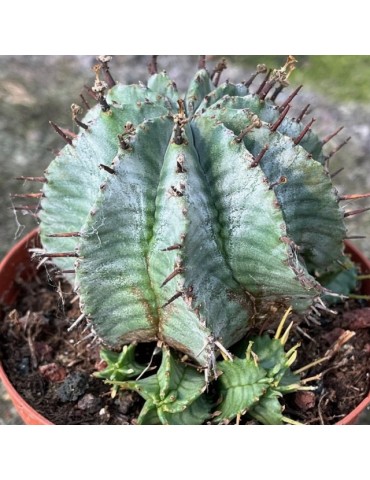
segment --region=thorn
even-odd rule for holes
[[[171,280],[176,276],[184,272],[184,269],[181,267],[176,267],[173,272],[170,273],[162,283],[160,286],[161,288],[164,286]]]
[[[69,269],[71,270],[61,270],[60,273],[67,274],[72,274],[76,273],[74,269]]]
[[[316,120],[315,118],[312,118],[310,122],[307,124],[299,135],[293,139],[294,144],[297,145],[299,144],[308,131],[312,125]]]
[[[15,206],[9,207],[10,209],[15,210],[20,210],[18,211],[26,210],[34,213],[40,210],[41,207],[38,205],[23,205],[19,206]]]
[[[216,66],[213,71],[211,75],[211,79],[213,83],[216,87],[218,86],[221,75],[224,69],[225,70],[227,67],[226,60],[224,57]]]
[[[263,157],[266,152],[269,148],[269,145],[266,144],[262,149],[259,154],[255,157],[253,161],[250,165],[251,168],[257,167],[257,166]]]
[[[158,56],[156,55],[152,55],[151,58],[150,62],[148,64],[148,71],[150,75],[153,75],[158,73],[158,69],[157,60]]]
[[[266,74],[264,78],[264,79],[255,93],[257,95],[259,95],[265,86],[272,72],[272,69],[269,69]]]
[[[331,152],[328,154],[327,159],[329,159],[336,153],[344,146],[350,141],[351,137],[349,137],[337,147]]]
[[[181,197],[184,195],[182,191],[178,190],[175,186],[171,186],[171,191],[176,195],[174,196]]]
[[[319,326],[321,326],[321,323],[312,315],[307,315],[305,318],[307,325],[310,325],[310,323]]]
[[[345,127],[341,126],[343,127],[338,128],[335,132],[330,135],[326,136],[321,142],[322,146],[323,145],[327,143],[341,131]]]
[[[101,67],[104,73],[105,79],[107,83],[109,88],[115,87],[116,83],[112,77],[109,68],[109,62],[111,61],[112,57],[113,56],[104,55],[106,56],[98,56],[97,59],[101,63]]]
[[[57,233],[45,235],[48,237],[53,238],[55,237],[56,238],[73,237],[79,237],[81,236],[80,232],[65,232],[61,233]]]
[[[125,136],[124,134],[120,134],[118,135],[117,136],[119,141],[120,147],[124,150],[128,150],[130,148],[130,144],[125,140]]]
[[[283,176],[281,176],[277,181],[270,184],[269,189],[270,190],[276,186],[279,185],[287,183],[287,177]]]
[[[38,219],[38,213],[41,209],[39,205],[35,206],[27,206],[23,205],[21,206],[15,206],[9,207],[11,210],[16,211],[20,211],[25,215],[29,215],[36,219]]]
[[[351,236],[345,236],[344,239],[352,240],[353,239],[363,239],[367,238],[367,236],[361,235],[353,235]]]
[[[258,75],[262,73],[266,73],[267,72],[267,68],[265,64],[259,64],[258,66],[257,64],[256,72],[252,74],[248,80],[242,83],[246,86],[245,87],[249,88],[250,86]]]
[[[307,104],[304,108],[299,115],[296,120],[298,123],[301,122],[304,116],[307,112],[310,106],[310,104]]]
[[[279,94],[280,94],[285,87],[284,85],[280,85],[280,86],[276,88],[270,98],[270,100],[274,102]]]
[[[77,116],[82,113],[82,108],[76,104],[73,103],[71,106],[72,118],[75,123],[82,128],[86,130],[88,129],[88,126],[81,121],[79,120]]]
[[[241,143],[241,142],[246,135],[255,128],[261,128],[262,124],[261,120],[260,119],[257,115],[253,115],[250,120],[251,122],[248,126],[241,131],[235,138],[235,142],[237,143]]]
[[[200,55],[199,58],[198,65],[198,69],[205,69],[206,67],[206,55]]]
[[[87,110],[91,110],[89,109],[91,108],[89,104],[83,95],[84,94],[80,94],[80,98],[81,98],[83,104]]]
[[[180,244],[175,244],[166,248],[162,249],[160,250],[162,251],[170,251],[180,249],[182,248],[182,245]]]
[[[219,349],[222,356],[223,356],[224,360],[228,360],[232,362],[233,362],[233,357],[231,353],[222,345],[220,341],[216,340],[215,339],[214,343]]]
[[[58,156],[60,155],[60,150],[58,149],[47,148],[47,151],[51,152],[53,155]]]
[[[100,94],[98,100],[100,105],[103,112],[106,112],[110,110],[110,106],[107,102],[106,99],[103,94]]]
[[[353,194],[343,195],[339,196],[339,201],[346,200],[355,200],[359,199],[366,198],[370,197],[370,193],[366,193],[364,194]]]
[[[183,154],[179,154],[177,158],[177,162],[176,173],[186,173],[187,171],[185,167],[184,166],[185,158]]]
[[[368,208],[363,208],[347,212],[344,213],[344,217],[346,218],[347,217],[352,216],[363,213],[364,212],[370,210],[370,207],[366,207]]]
[[[340,168],[336,171],[334,173],[330,174],[330,178],[333,179],[333,178],[344,170],[344,167]]]
[[[73,330],[77,325],[81,323],[81,321],[85,318],[85,314],[82,313],[71,325],[67,330],[69,332]]]
[[[45,195],[41,192],[39,193],[34,193],[16,194],[10,194],[11,198],[41,198]]]
[[[115,174],[116,173],[115,170],[108,166],[103,164],[99,164],[99,168],[100,168],[106,171],[111,174]]]
[[[160,307],[163,308],[164,308],[174,301],[178,298],[182,296],[183,294],[183,292],[176,292],[176,294],[171,297],[165,304]]]
[[[57,133],[70,145],[72,146],[73,144],[72,139],[59,127],[53,122],[51,121],[49,121],[49,123],[56,132]]]
[[[92,89],[92,88],[87,85],[84,85],[84,87],[88,93],[93,99],[97,101],[98,100],[98,96]]]
[[[278,118],[270,127],[270,131],[274,132],[275,131],[276,131],[286,116],[290,108],[290,105],[287,105]]]
[[[185,139],[183,135],[184,133],[184,127],[187,122],[187,119],[185,113],[185,105],[183,100],[180,98],[177,102],[179,107],[178,115],[177,113],[173,118],[174,118],[174,122],[173,137],[172,142],[176,144],[176,145],[180,145],[184,143]]]
[[[72,257],[78,257],[79,255],[75,252],[64,252],[60,253],[45,253],[38,255],[38,257],[45,258],[45,257],[49,258],[53,258]]]
[[[75,344],[76,346],[79,345],[89,339],[95,336],[95,333],[91,332],[93,333],[90,333],[82,339]]]
[[[44,258],[37,264],[36,269],[37,270],[39,270],[40,269],[42,265],[46,264],[48,260],[47,258]]]
[[[260,100],[264,100],[265,99],[267,95],[275,84],[276,84],[277,80],[275,79],[272,80],[266,83],[265,87],[264,87],[259,96]]]
[[[296,96],[303,86],[304,85],[301,85],[295,89],[292,93],[279,108],[279,112],[282,112],[285,108]]]
[[[29,181],[31,181],[43,183],[47,183],[47,179],[44,177],[34,177],[22,176],[18,176],[20,177],[15,177],[16,180]]]
[[[251,74],[251,75],[248,81],[243,82],[246,88],[250,87],[253,82],[260,73],[261,72],[256,71],[255,73]]]

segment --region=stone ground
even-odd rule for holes
[[[91,85],[93,77],[90,67],[96,62],[93,56],[0,56],[0,238],[0,259],[18,238],[35,226],[35,221],[19,213],[15,217],[9,194],[28,191],[14,177],[22,175],[39,176],[52,158],[52,150],[62,147],[60,139],[50,128],[48,121],[53,120],[62,126],[73,129],[70,113],[70,103],[82,104],[79,96],[85,83]],[[345,170],[335,180],[340,193],[370,192],[370,106],[347,102],[335,104],[309,88],[304,88],[302,94],[293,102],[299,110],[309,102],[313,109],[312,113],[317,119],[316,128],[323,136],[333,132],[343,124],[346,130],[328,145],[329,150],[351,135],[352,141],[334,157],[331,166],[332,173],[343,166]],[[138,56],[123,56],[113,58],[112,69],[115,78],[125,83],[131,83],[146,78],[148,57]],[[180,90],[184,89],[197,64],[197,56],[164,56],[159,59],[160,67],[166,69],[176,82]],[[22,422],[12,408],[1,384],[0,386],[0,424],[18,424]],[[252,70],[240,67],[240,59],[232,57],[224,77],[234,81],[247,78]],[[369,213],[348,220],[348,234],[369,234]],[[356,240],[357,245],[370,257],[370,243],[366,240]],[[366,200],[356,202],[356,209],[366,204]],[[350,82],[350,72],[347,78],[332,81]],[[211,57],[210,62],[212,67],[218,57]],[[362,421],[370,423],[370,415]]]

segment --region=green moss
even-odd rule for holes
[[[370,101],[370,88],[368,80],[370,76],[370,56],[341,56],[311,56],[304,59],[297,70],[294,74],[294,82],[300,82],[304,77],[306,85],[315,84],[318,91],[328,96],[341,101],[358,102],[365,102]]]
[[[337,100],[345,102],[370,102],[370,86],[369,82],[370,72],[370,56],[358,55],[349,56],[347,55],[337,55],[333,56],[325,55],[313,55],[309,56],[295,55],[298,61],[296,69],[290,78],[292,85],[298,85],[302,83],[308,87],[314,86],[315,90],[333,100]],[[230,57],[230,60],[244,65],[253,67],[257,63],[264,63],[272,68],[279,67],[284,64],[286,56],[252,56],[244,57]]]

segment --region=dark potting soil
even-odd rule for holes
[[[0,307],[0,354],[5,370],[16,389],[32,406],[53,423],[62,425],[81,424],[135,424],[144,402],[137,393],[124,391],[112,399],[109,385],[92,376],[93,372],[102,369],[104,365],[99,356],[100,347],[95,341],[84,321],[69,331],[67,330],[80,315],[78,300],[71,286],[64,279],[52,278],[45,269],[32,283],[20,285],[21,292],[16,309],[9,307]],[[300,324],[291,334],[290,345],[301,342],[297,361],[293,366],[293,371],[325,356],[330,358],[304,372],[304,378],[315,378],[306,384],[316,386],[315,391],[304,391],[285,396],[283,400],[285,404],[284,415],[304,424],[334,424],[357,406],[369,391],[370,379],[370,310],[365,302],[351,301],[336,308],[339,314],[321,319],[321,326]],[[148,363],[154,346],[150,343],[138,346],[137,353],[140,363]],[[345,331],[351,331],[356,334],[338,349]],[[245,424],[252,424],[246,414],[240,421]]]

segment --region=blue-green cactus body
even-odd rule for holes
[[[201,68],[191,82],[183,102],[167,74],[153,74],[147,87],[116,85],[106,93],[104,111],[97,107],[86,116],[87,129],[80,132],[71,146],[65,147],[47,170],[41,217],[42,241],[48,252],[76,252],[76,279],[83,309],[99,336],[110,345],[118,347],[127,342],[159,340],[188,355],[204,368],[214,363],[214,350],[219,343],[227,348],[245,336],[249,326],[270,310],[279,310],[292,303],[298,312],[304,312],[324,290],[309,272],[318,264],[328,265],[341,256],[344,233],[343,216],[337,204],[337,198],[323,167],[322,143],[310,132],[295,146],[294,138],[302,131],[302,123],[284,118],[277,129],[272,127],[281,114],[272,102],[251,93],[245,85],[227,83],[215,88],[207,71]],[[73,268],[75,258],[58,258],[60,268]],[[79,232],[77,237],[48,237],[57,232]],[[269,149],[258,159],[260,153],[268,143]],[[273,402],[272,393],[265,401]],[[269,383],[262,387],[267,393]],[[154,422],[157,417],[147,413]]]
[[[48,182],[44,185],[42,207],[40,214],[41,224],[41,241],[49,253],[74,251],[79,242],[77,238],[49,238],[49,234],[61,232],[79,232],[96,200],[100,185],[107,176],[106,171],[98,168],[100,164],[110,165],[117,154],[118,146],[117,134],[123,134],[126,124],[131,123],[136,125],[147,119],[154,118],[166,114],[171,106],[167,99],[143,87],[134,85],[130,86],[117,85],[109,91],[108,99],[113,107],[107,112],[103,112],[99,105],[88,111],[87,130],[82,130],[74,142],[73,146],[67,145],[48,167],[45,173]],[[59,258],[54,261],[62,269],[73,269],[74,258]]]

